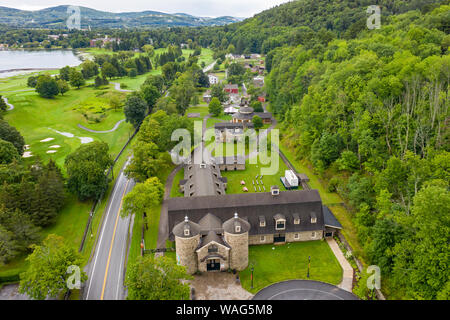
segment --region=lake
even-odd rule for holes
[[[35,50],[31,51],[23,50],[14,50],[10,51],[0,51],[0,78],[10,77],[29,70],[31,69],[35,70],[50,69],[59,69],[68,65],[73,67],[78,65],[82,62],[76,54],[71,50]]]

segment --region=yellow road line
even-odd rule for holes
[[[106,268],[104,279],[101,296],[101,300],[105,299],[104,298],[104,295],[106,284],[108,273],[109,266],[112,252],[113,245],[115,237],[117,227],[123,202],[123,199],[125,195],[129,181],[130,180],[128,180],[125,187],[122,197],[117,215],[113,232],[113,236],[111,242],[108,258]]]

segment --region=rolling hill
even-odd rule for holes
[[[143,28],[166,27],[177,27],[220,26],[240,21],[243,19],[227,16],[214,18],[206,17],[198,17],[183,13],[170,14],[156,11],[133,12],[115,13],[100,11],[85,7],[80,7],[81,19],[81,28]],[[13,27],[62,29],[66,27],[66,22],[70,15],[66,4],[61,6],[52,7],[36,11],[28,11],[5,7],[0,6],[0,21],[4,24]]]

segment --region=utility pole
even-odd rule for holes
[[[254,279],[253,272],[254,272],[254,268],[252,265],[251,270],[251,289],[255,288],[254,287],[253,283]]]
[[[308,264],[307,277],[309,280],[310,274],[310,266],[311,256],[309,256],[308,259]]]

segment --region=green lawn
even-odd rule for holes
[[[250,164],[248,159],[246,161],[246,169],[242,171],[222,171],[222,176],[227,178],[228,180],[227,194],[236,194],[245,193],[243,190],[243,186],[240,185],[241,181],[245,181],[248,189],[250,193],[254,193],[255,191],[252,182],[256,177],[257,175],[261,175],[261,167],[268,167],[268,165],[261,165],[258,160],[258,164]],[[285,191],[286,190],[280,181],[280,177],[284,176],[287,169],[286,165],[279,159],[279,165],[277,173],[273,175],[264,175],[262,180],[266,189],[266,192],[270,192],[270,187],[274,185],[279,186],[281,191]],[[259,192],[259,185],[255,185],[257,189],[256,193]],[[262,185],[261,187],[262,192],[264,192]],[[260,181],[259,177],[257,181]]]
[[[121,89],[132,90],[138,90],[145,81],[149,75],[159,75],[162,73],[160,68],[152,70],[151,71],[142,75],[139,75],[133,78],[127,76],[127,77],[120,78],[116,79],[113,79],[112,82],[116,82],[121,84],[125,84],[126,86],[121,85]]]
[[[209,109],[207,105],[205,104],[203,105],[193,106],[189,107],[186,111],[186,115],[187,115],[191,113],[198,113],[200,114],[200,118],[197,118],[203,120],[203,118],[209,114]]]
[[[184,169],[181,169],[175,176],[173,182],[171,191],[170,196],[171,198],[180,197],[184,197],[184,194],[180,192],[179,184],[182,179],[184,179]]]
[[[310,280],[316,280],[336,285],[340,283],[342,279],[342,269],[328,245],[326,241],[309,241],[292,243],[279,246],[271,245],[249,246],[249,267],[240,273],[240,279],[243,287],[250,292],[255,293],[269,285],[282,281],[297,279],[307,279],[308,257],[311,256],[310,275]],[[253,265],[254,269],[254,289],[251,290],[250,269]]]
[[[147,249],[155,249],[157,245],[158,234],[159,228],[159,224],[161,209],[161,204],[157,207],[151,209],[147,216],[148,228],[144,233],[145,247]],[[133,231],[129,253],[127,261],[128,266],[136,261],[137,257],[140,256],[140,247],[142,230],[143,222],[143,217],[140,215],[135,215],[134,220]],[[165,172],[161,174],[161,180],[164,184],[170,172],[175,168],[172,164]]]
[[[232,116],[223,114],[218,117],[212,117],[207,120],[207,128],[209,128],[214,127],[215,123],[218,123],[229,122],[232,120]]]
[[[108,143],[112,155],[117,154],[133,131],[131,124],[122,123],[116,132],[109,133],[92,133],[81,129],[76,125],[80,124],[94,130],[110,130],[120,120],[125,118],[121,109],[113,110],[109,104],[109,97],[113,95],[125,96],[110,89],[97,89],[90,87],[84,87],[78,90],[72,89],[63,96],[59,96],[52,99],[44,99],[34,92],[13,92],[5,95],[16,108],[6,113],[5,118],[11,125],[16,127],[25,138],[26,144],[30,145],[30,150],[34,156],[39,156],[44,162],[52,158],[62,167],[66,156],[81,145],[81,136]],[[54,130],[71,134],[75,137],[68,137],[55,132]],[[55,140],[45,142],[40,141],[51,137]],[[57,145],[61,147],[57,149],[51,149],[48,147]],[[46,152],[52,150],[56,150],[56,153],[50,154]],[[4,84],[0,84],[1,91]],[[95,118],[100,122],[94,122]]]

